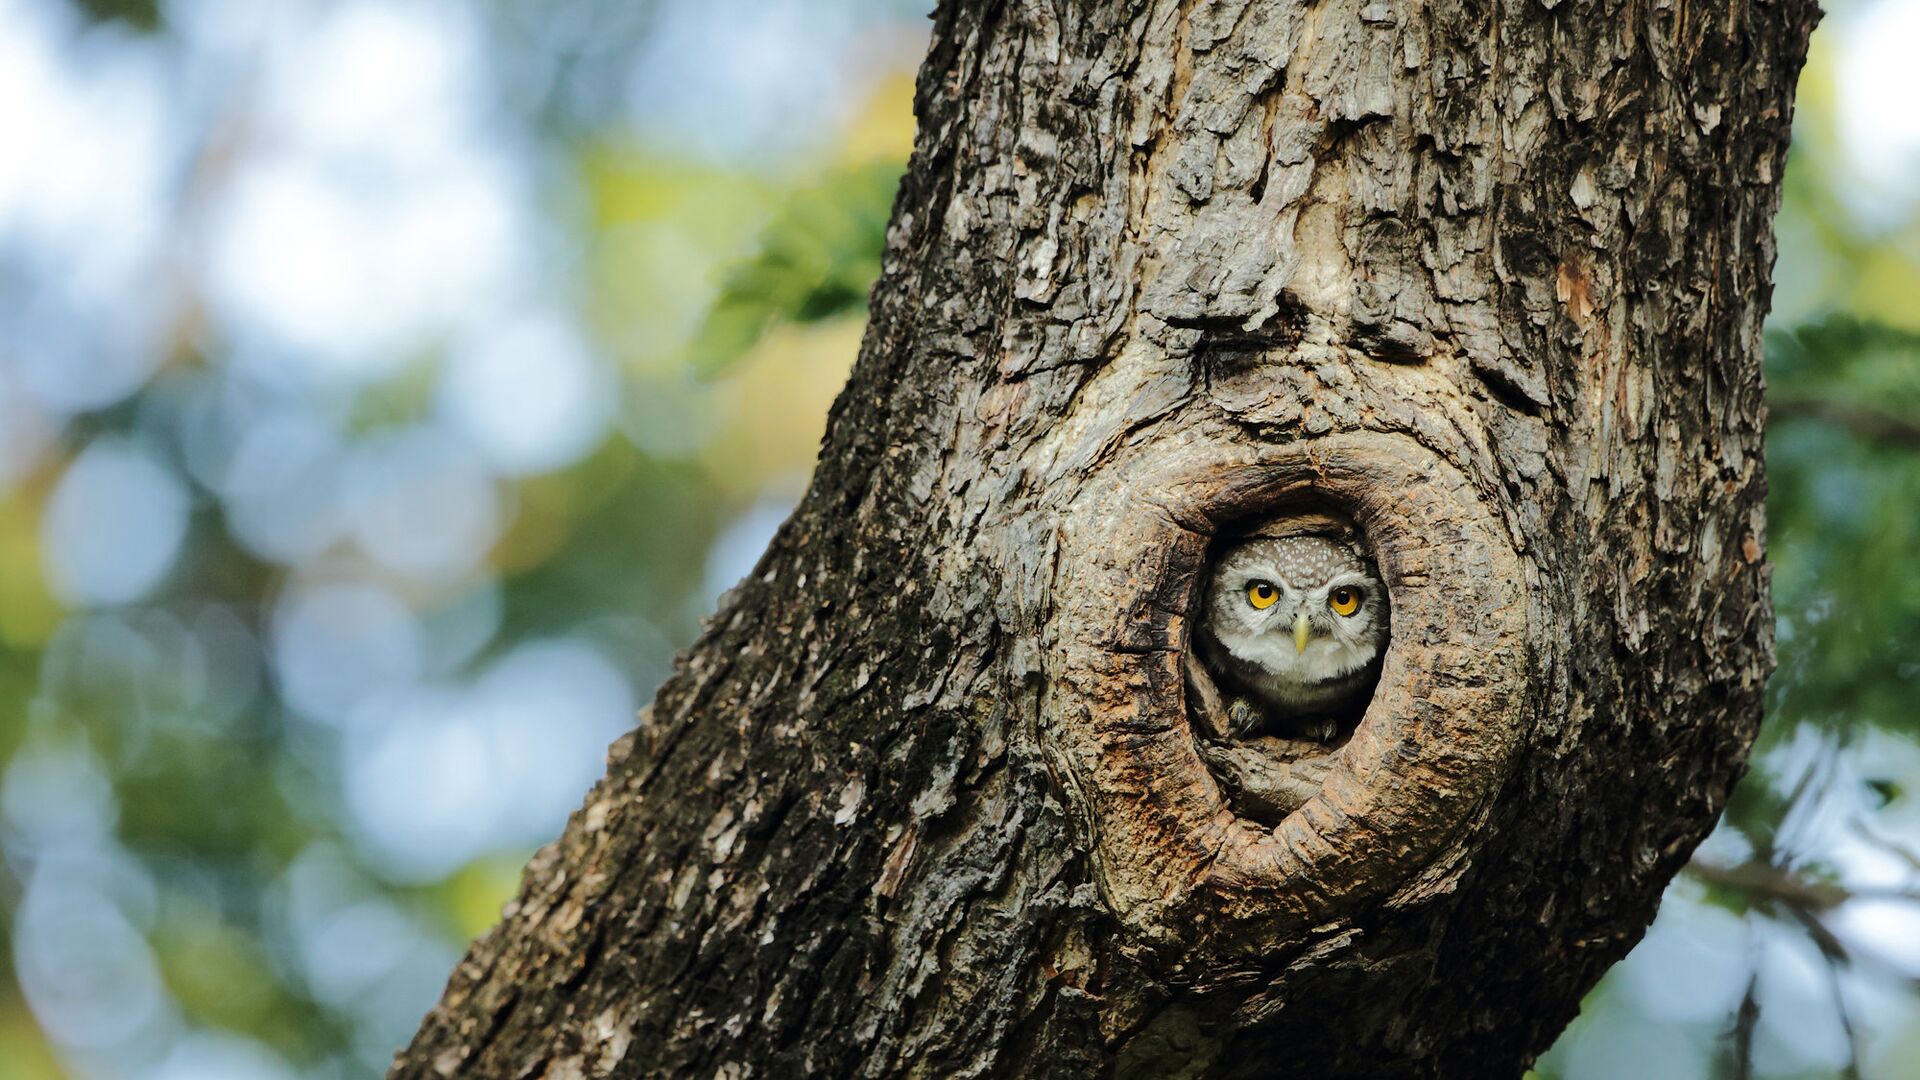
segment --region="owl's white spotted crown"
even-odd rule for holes
[[[1290,583],[1320,582],[1330,580],[1334,574],[1343,570],[1364,568],[1356,552],[1346,545],[1325,537],[1301,536],[1267,541],[1270,564]]]

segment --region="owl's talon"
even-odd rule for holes
[[[1227,712],[1230,733],[1233,737],[1244,739],[1257,733],[1265,724],[1266,717],[1259,707],[1242,698],[1234,698],[1228,703]]]

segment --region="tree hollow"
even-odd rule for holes
[[[1454,468],[1408,438],[1357,434],[1263,446],[1228,437],[1151,446],[1092,477],[1061,535],[1048,670],[1047,745],[1094,837],[1101,890],[1129,928],[1180,955],[1197,948],[1266,953],[1293,947],[1309,929],[1377,906],[1410,903],[1443,892],[1468,863],[1475,819],[1508,770],[1530,706],[1528,618],[1520,565],[1497,515]],[[1358,729],[1333,755],[1331,773],[1320,791],[1274,828],[1235,814],[1196,748],[1182,667],[1207,551],[1220,526],[1318,500],[1348,512],[1368,540],[1390,591],[1394,622],[1381,677]]]

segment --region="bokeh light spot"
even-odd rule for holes
[[[60,597],[77,606],[122,604],[141,598],[156,586],[172,566],[186,532],[190,505],[187,490],[175,474],[136,446],[116,439],[94,442],[68,466],[49,503],[44,523],[43,552],[49,582]]]
[[[282,696],[294,707],[309,717],[331,723],[344,723],[360,703],[375,694],[410,685],[421,673],[423,649],[414,613],[389,590],[366,581],[316,584],[297,588],[282,599],[274,615],[273,658]]]

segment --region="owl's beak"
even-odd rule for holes
[[[1293,627],[1293,635],[1297,653],[1303,653],[1308,643],[1310,630],[1308,616],[1304,609],[1297,613]]]

